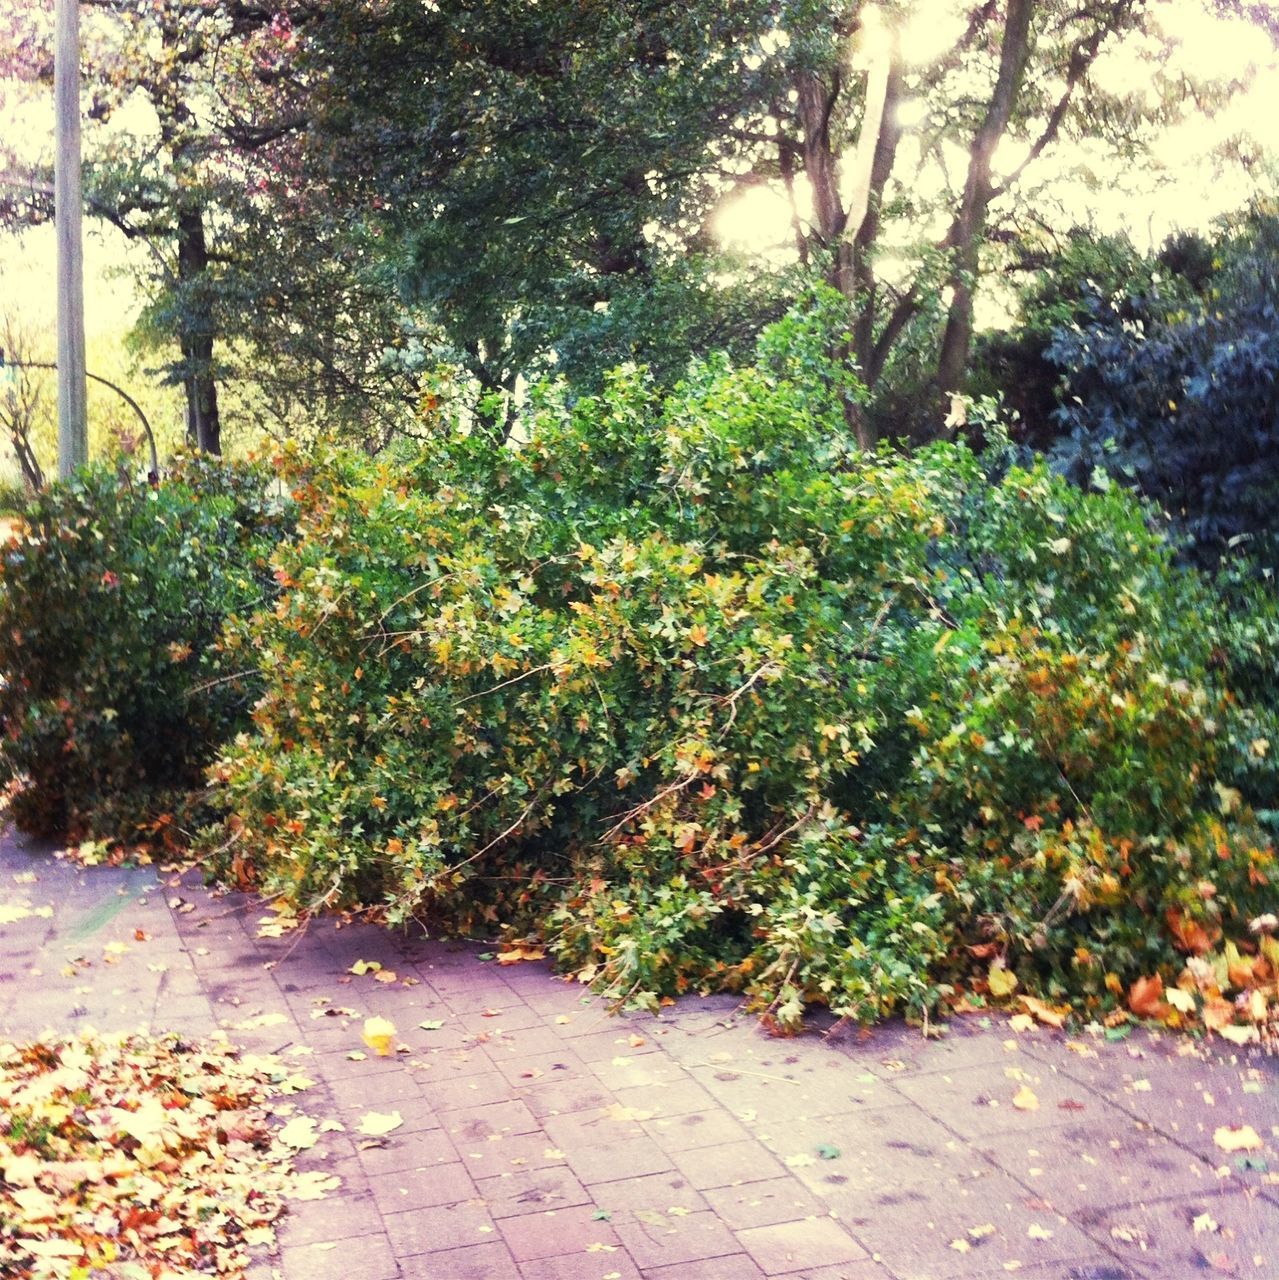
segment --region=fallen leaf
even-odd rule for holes
[[[1035,1111],[1039,1109],[1039,1101],[1036,1094],[1027,1086],[1023,1085],[1013,1097],[1012,1104],[1016,1109],[1024,1111]]]
[[[1192,1224],[1195,1235],[1216,1233],[1219,1229],[1219,1224],[1207,1211],[1194,1217]]]
[[[988,986],[993,997],[1004,998],[1012,994],[1018,986],[1018,979],[1016,975],[1006,968],[1002,961],[995,959],[991,964],[988,973]]]
[[[1161,1020],[1166,1016],[1167,1008],[1163,999],[1164,990],[1162,978],[1158,975],[1138,978],[1129,989],[1128,998],[1129,1008],[1136,1017]]]
[[[309,1116],[299,1115],[294,1118],[279,1131],[279,1139],[287,1145],[298,1150],[308,1149],[315,1146],[317,1141],[316,1121]]]
[[[398,976],[395,971],[383,968],[374,973],[374,981],[386,984],[392,984],[398,981]]]
[[[392,1054],[396,1030],[395,1025],[386,1018],[376,1016],[365,1019],[362,1038],[366,1045],[380,1056],[388,1056]]]
[[[390,1113],[368,1112],[361,1119],[356,1131],[361,1134],[372,1137],[379,1137],[384,1136],[398,1128],[404,1123],[401,1113],[397,1110]]]
[[[816,1149],[818,1156],[824,1160],[833,1160],[839,1158],[841,1154],[840,1148],[830,1143],[821,1143]]]
[[[433,1031],[441,1029],[444,1025],[444,1020],[440,1019],[428,1019],[423,1021],[418,1024],[420,1029],[428,1031]]]
[[[1030,1239],[1045,1241],[1052,1238],[1053,1232],[1049,1229],[1043,1227],[1036,1223],[1031,1223],[1028,1228],[1027,1234]]]
[[[1220,1148],[1229,1152],[1259,1150],[1264,1146],[1263,1141],[1251,1125],[1223,1126],[1215,1130],[1214,1143]]]

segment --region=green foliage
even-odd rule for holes
[[[214,748],[246,721],[251,685],[216,640],[225,616],[261,605],[272,585],[266,558],[285,527],[277,504],[267,497],[268,475],[259,467],[229,467],[196,457],[180,461],[156,487],[137,484],[108,467],[96,467],[33,498],[3,551],[0,569],[0,719],[3,723],[0,779],[12,786],[12,812],[20,828],[44,835],[96,835],[138,842],[152,832],[161,840],[184,820]]]
[[[1274,855],[1253,824],[1234,752],[1236,658],[1251,641],[1221,642],[1225,620],[1197,577],[1177,568],[1128,495],[1083,493],[1045,471],[939,444],[909,457],[859,454],[845,431],[845,401],[863,393],[824,352],[830,319],[824,298],[765,333],[755,366],[702,365],[664,399],[639,371],[614,375],[600,396],[569,403],[547,388],[534,395],[518,448],[497,451],[473,439],[439,441],[407,469],[338,453],[287,462],[301,533],[277,552],[278,604],[233,624],[227,643],[257,663],[266,684],[252,730],[227,749],[212,771],[231,807],[238,870],[304,907],[374,905],[395,921],[416,915],[539,930],[560,961],[623,999],[646,1005],[686,988],[742,990],[777,1026],[793,1027],[810,1001],[865,1020],[902,1008],[918,1016],[984,980],[985,957],[999,955],[1030,989],[1112,1002],[1105,975],[1175,974],[1189,921],[1241,936],[1266,893]]]

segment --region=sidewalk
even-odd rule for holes
[[[282,1253],[254,1272],[287,1280],[760,1280],[960,1280],[1012,1275],[1041,1280],[1183,1280],[1200,1274],[1279,1278],[1279,1072],[1276,1061],[1138,1031],[1122,1043],[966,1020],[938,1042],[897,1024],[871,1032],[772,1040],[730,1000],[687,998],[660,1016],[610,1017],[604,1003],[535,962],[503,968],[477,958],[484,948],[401,938],[372,927],[314,923],[302,936],[258,937],[263,906],[240,895],[211,896],[192,875],[173,885],[147,870],[79,869],[26,850],[9,834],[0,841],[0,905],[32,912],[0,926],[0,1034],[21,1038],[51,1028],[177,1030],[201,1037],[220,1029],[246,1048],[292,1055],[316,1084],[295,1099],[308,1114],[344,1122],[299,1161],[341,1175],[342,1188],[327,1200],[297,1204],[281,1226]],[[411,1053],[358,1059],[364,1017],[390,1018]],[[1249,1124],[1267,1141],[1263,1158],[1241,1163],[1213,1143],[1218,1127]],[[355,1126],[368,1110],[399,1111],[404,1124],[363,1149]],[[348,973],[357,960],[379,962],[396,980]]]

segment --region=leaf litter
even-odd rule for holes
[[[275,1225],[290,1201],[319,1200],[341,1184],[335,1175],[295,1170],[294,1157],[315,1143],[315,1121],[295,1114],[282,1128],[272,1128],[271,1115],[291,1112],[292,1103],[275,1103],[288,1070],[273,1056],[243,1054],[223,1038],[202,1043],[172,1034],[101,1036],[89,1030],[78,1038],[49,1036],[27,1043],[0,1042],[0,1269],[7,1280],[84,1280],[103,1275],[122,1280],[196,1274],[242,1278],[253,1248],[275,1248]]]

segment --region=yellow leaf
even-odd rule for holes
[[[1001,961],[996,960],[991,963],[988,975],[988,984],[991,994],[997,998],[1004,998],[1012,994],[1018,986],[1018,979],[1016,975],[1007,969]]]
[[[1223,1150],[1230,1152],[1260,1150],[1263,1145],[1262,1139],[1250,1125],[1241,1126],[1224,1126],[1217,1129],[1214,1134],[1214,1143]]]
[[[404,1124],[401,1113],[397,1110],[390,1113],[369,1112],[363,1116],[357,1128],[358,1132],[366,1136],[381,1137]]]
[[[1023,1086],[1013,1098],[1012,1103],[1016,1109],[1024,1111],[1034,1111],[1039,1109],[1039,1101],[1036,1094],[1027,1086]]]
[[[365,1044],[380,1056],[388,1056],[392,1054],[396,1030],[395,1025],[387,1019],[377,1016],[365,1019],[362,1038]]]

